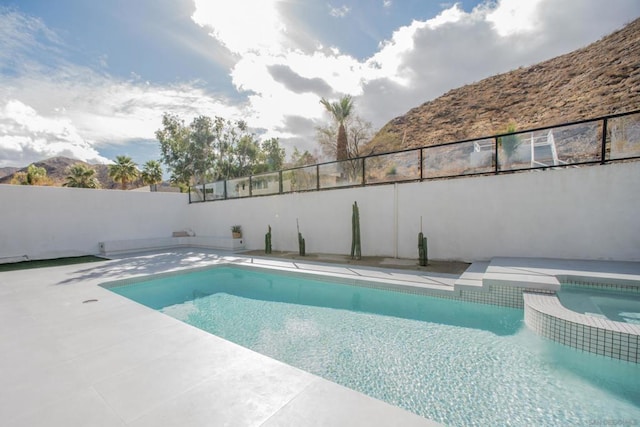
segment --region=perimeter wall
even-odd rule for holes
[[[18,261],[25,258],[38,259],[94,254],[99,254],[98,241],[171,236],[172,231],[184,229],[188,198],[186,194],[140,192],[31,186],[0,185],[0,202],[2,217],[0,224],[0,262]]]
[[[230,236],[230,225],[241,224],[247,249],[263,249],[267,226],[272,225],[273,251],[298,251],[296,220],[305,239],[308,253],[349,254],[351,241],[351,213],[354,200],[359,204],[363,255],[409,258],[417,258],[417,236],[422,216],[422,227],[427,238],[430,259],[485,260],[501,256],[640,261],[640,161],[587,167],[532,171],[523,173],[300,193],[191,204],[185,194],[0,185],[0,205],[3,211],[0,226],[0,263],[14,257],[45,258],[98,253],[98,241],[170,237],[173,231],[191,229],[199,236]]]
[[[360,212],[362,255],[417,258],[417,239],[421,218],[423,231],[428,238],[429,258],[470,261],[490,259],[495,256],[538,257],[640,261],[640,161],[587,167],[532,171],[505,175],[475,177],[270,196],[191,204],[188,208],[189,225],[199,234],[208,235],[226,234],[232,224],[241,224],[248,249],[263,249],[267,226],[271,224],[273,250],[298,251],[296,223],[297,218],[309,253],[349,254],[350,250],[352,203],[357,200]]]

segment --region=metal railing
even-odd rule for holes
[[[632,159],[640,159],[640,110],[630,112],[497,135],[367,156],[340,161],[335,161],[213,182],[192,187],[189,191],[189,203],[332,189],[482,175],[507,173],[517,171],[599,164]]]

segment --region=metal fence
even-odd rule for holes
[[[214,182],[191,187],[189,193],[189,203],[332,189],[480,175],[497,174],[526,170],[567,167],[594,164],[599,164],[632,159],[640,159],[640,109],[632,112],[613,115],[552,126],[496,135],[489,137],[439,144],[430,146],[324,163]]]

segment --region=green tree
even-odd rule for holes
[[[204,116],[198,116],[192,122],[189,127],[190,131],[190,143],[188,147],[188,161],[191,166],[192,175],[197,183],[204,183],[210,176],[215,163],[215,149],[214,144],[216,137],[215,123],[210,117]]]
[[[42,167],[38,167],[33,164],[30,164],[27,169],[27,171],[23,171],[15,173],[10,183],[20,185],[51,185],[51,179],[47,175],[46,169]]]
[[[77,188],[88,188],[95,189],[100,188],[99,182],[95,175],[96,171],[82,163],[77,163],[71,166],[67,170],[67,174],[66,180],[63,186]]]
[[[260,149],[259,142],[254,139],[252,135],[242,135],[239,139],[234,147],[230,150],[231,162],[231,175],[234,177],[246,176],[254,173],[254,166],[256,166]]]
[[[160,143],[162,161],[168,168],[171,174],[171,181],[177,184],[184,185],[204,183],[207,177],[212,171],[215,164],[215,154],[214,143],[219,132],[218,124],[208,117],[202,116],[196,117],[188,127],[177,115],[165,113],[162,119],[162,129],[156,130],[156,137]]]
[[[219,154],[215,169],[214,179],[225,179],[237,177],[250,174],[257,160],[257,149],[254,135],[249,132],[247,122],[240,120],[234,122],[220,117],[215,117],[216,141],[215,143],[216,149]]]
[[[136,163],[128,156],[121,155],[116,157],[115,164],[108,165],[108,171],[109,177],[113,179],[116,182],[120,182],[122,191],[126,189],[128,183],[136,179],[139,174]]]
[[[351,95],[345,95],[336,102],[331,102],[322,97],[320,102],[331,115],[338,125],[338,130],[336,142],[336,160],[339,161],[349,159],[348,148],[348,139],[345,124],[352,112],[353,108],[353,101]]]
[[[162,177],[163,173],[161,165],[158,161],[153,160],[149,160],[143,165],[143,169],[141,173],[141,177],[144,184],[149,185],[152,191],[157,190],[157,184],[162,182]]]
[[[261,159],[261,163],[266,171],[277,171],[282,169],[285,159],[285,150],[280,146],[278,138],[271,138],[262,142],[261,147],[262,154]]]
[[[319,163],[318,158],[312,154],[307,150],[300,152],[296,146],[291,156],[290,167],[301,167],[315,164]]]
[[[244,120],[233,121],[217,116],[213,119],[205,116],[197,117],[188,127],[178,116],[165,113],[163,117],[163,128],[155,133],[161,145],[162,162],[168,166],[172,176],[172,181],[185,184],[201,184],[207,181],[232,178],[273,170],[280,170],[284,161],[284,150],[280,147],[277,139],[271,139],[261,143],[249,129],[247,124]]]
[[[178,116],[166,113],[162,116],[162,129],[157,130],[155,134],[160,143],[161,155],[162,162],[167,165],[171,175],[171,181],[182,185],[189,184],[192,176],[191,168],[189,163],[188,152],[190,141],[190,130]]]

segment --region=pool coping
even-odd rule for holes
[[[527,292],[524,294],[525,300],[525,304],[538,311],[545,314],[570,322],[609,331],[636,335],[640,335],[640,325],[616,321],[600,317],[592,316],[576,312],[563,306],[556,294],[543,294],[532,292]]]
[[[161,273],[148,276],[137,276],[114,281],[105,282],[99,285],[107,289],[115,287],[125,286],[143,281],[192,272],[204,271],[216,268],[229,267],[253,270],[265,270],[288,276],[301,277],[356,286],[377,288],[409,293],[423,293],[430,295],[439,291],[447,294],[455,292],[455,281],[459,275],[439,273],[409,272],[405,270],[399,270],[371,267],[342,267],[338,265],[315,262],[285,262],[264,258],[225,257],[225,258],[211,265]]]

